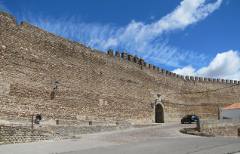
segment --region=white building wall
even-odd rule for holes
[[[231,119],[240,120],[240,109],[222,109],[220,113],[220,118],[223,119]]]

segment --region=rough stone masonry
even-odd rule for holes
[[[30,115],[40,113],[46,118],[52,119],[91,120],[102,120],[125,121],[137,123],[148,123],[155,122],[155,114],[154,107],[157,94],[161,94],[163,101],[161,105],[165,122],[173,121],[177,121],[186,114],[194,113],[198,115],[202,118],[216,119],[218,115],[218,107],[240,101],[240,88],[238,81],[184,76],[178,75],[171,72],[146,63],[143,59],[124,53],[110,51],[106,54],[102,52],[94,50],[83,45],[57,36],[24,22],[17,24],[14,17],[5,13],[0,13],[0,118],[11,117],[17,119],[23,117],[29,117]]]

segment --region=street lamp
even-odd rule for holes
[[[54,99],[58,88],[59,83],[60,82],[56,81],[53,83],[53,87],[54,86],[52,91],[51,94],[51,100],[53,100]]]

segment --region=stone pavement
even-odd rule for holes
[[[147,153],[152,154],[158,153],[183,154],[191,153],[198,154],[216,153],[218,154],[235,153],[240,151],[240,138],[218,137],[210,137],[212,138],[193,136],[179,133],[179,129],[189,125],[184,125],[176,124],[170,123],[172,124],[165,124],[144,128],[134,128],[126,130],[85,135],[80,136],[80,139],[72,140],[47,141],[43,142],[29,143],[25,144],[5,145],[0,146],[0,154],[60,154],[85,154],[83,153],[92,154],[108,154],[112,153],[117,154],[133,153],[143,154]]]

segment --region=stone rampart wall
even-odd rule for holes
[[[204,133],[216,136],[239,136],[240,138],[240,121],[224,120],[226,121],[202,121],[200,125],[201,125],[201,132],[205,132]]]
[[[37,130],[31,130],[31,129],[27,127],[17,126],[12,126],[0,125],[0,144],[8,144],[19,143],[32,142],[36,141],[45,140],[52,138],[52,136],[48,133],[43,131]]]
[[[1,107],[0,117],[9,116],[18,118],[21,117],[28,117],[33,114],[41,113],[45,117],[52,119],[66,119],[75,120],[81,118],[91,120],[127,121],[137,123],[149,123],[153,122],[153,109],[151,105],[155,100],[157,94],[162,94],[164,102],[164,109],[166,121],[178,121],[183,115],[193,113],[201,115],[204,118],[217,118],[218,107],[240,101],[239,95],[240,89],[237,81],[228,81],[217,79],[205,79],[198,77],[186,77],[175,74],[171,72],[146,63],[143,59],[124,53],[110,51],[106,54],[54,35],[29,24],[24,22],[17,25],[14,18],[4,13],[0,13],[0,88],[0,109]]]
[[[204,82],[228,84],[232,84],[235,85],[240,84],[240,81],[235,80],[231,80],[215,78],[211,78],[192,76],[186,76],[180,75],[164,69],[158,67],[151,64],[146,63],[144,60],[136,56],[134,56],[125,52],[115,51],[114,53],[114,51],[110,49],[107,53],[110,57],[120,58],[118,59],[124,60],[135,63],[141,66],[141,68],[143,67],[147,68],[151,70],[155,70],[158,73],[160,73],[167,76],[181,79],[186,81],[193,82]]]

